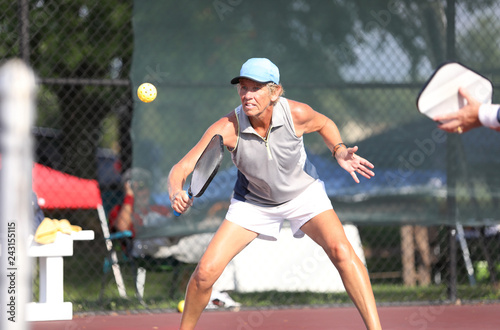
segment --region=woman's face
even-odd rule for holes
[[[242,105],[243,110],[247,116],[257,116],[263,113],[268,107],[270,105],[277,100],[278,96],[276,95],[271,95],[270,91],[265,83],[261,83],[248,79],[241,78],[239,82],[238,91]]]

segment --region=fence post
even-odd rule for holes
[[[28,0],[19,0],[18,2],[19,10],[18,8],[19,22],[19,34],[20,36],[19,40],[20,55],[27,65],[30,63],[30,57],[29,38],[30,40],[29,31],[29,4]]]
[[[0,152],[1,156],[0,185],[0,233],[1,249],[0,290],[1,302],[0,313],[1,317],[0,328],[18,330],[27,328],[25,312],[27,302],[31,295],[31,271],[30,262],[27,256],[28,235],[33,232],[32,179],[33,156],[32,151],[32,142],[30,130],[33,124],[34,112],[35,77],[33,71],[21,60],[16,59],[6,62],[0,69]]]
[[[456,173],[456,163],[457,159],[456,150],[457,144],[461,143],[457,137],[449,134],[447,140],[447,155],[446,159],[447,163],[447,202],[448,220],[453,224],[458,221],[457,217],[456,200],[455,194],[457,174]],[[456,30],[455,21],[456,9],[455,11],[456,0],[447,0],[446,13],[447,28],[446,31],[446,60],[454,60],[456,56],[456,41],[455,34]],[[456,228],[454,225],[450,225],[449,230],[450,262],[449,297],[450,301],[454,303],[457,299],[457,257]]]

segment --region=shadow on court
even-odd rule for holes
[[[365,329],[357,310],[353,308],[304,308],[302,309],[277,309],[245,310],[237,312],[219,311],[204,312],[196,329],[203,330],[256,330],[305,329],[309,330],[338,329],[346,330],[353,329]],[[485,330],[500,329],[500,304],[478,304],[474,305],[453,306],[449,305],[386,307],[379,307],[379,312],[382,323],[384,329],[433,329],[437,330],[450,329],[480,329]],[[136,329],[171,330],[178,329],[181,314],[173,313],[164,313],[103,315],[76,316],[70,321],[31,322],[31,330],[74,330],[78,329],[95,330]]]

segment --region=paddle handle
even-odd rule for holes
[[[181,213],[179,213],[176,211],[174,211],[174,215],[177,216],[177,217],[181,215]],[[191,200],[192,196],[192,195],[190,191],[188,191],[188,196]]]

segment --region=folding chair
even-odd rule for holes
[[[182,273],[187,267],[191,272],[196,265],[182,262],[172,257],[157,259],[148,256],[142,257],[136,257],[132,255],[133,241],[133,235],[131,231],[126,231],[111,233],[109,227],[106,217],[99,217],[107,251],[103,266],[103,274],[99,299],[102,301],[106,285],[109,279],[109,275],[112,271],[120,298],[128,299],[125,282],[122,273],[121,266],[126,266],[131,269],[132,275],[134,280],[135,292],[137,298],[142,305],[146,306],[144,299],[144,290],[147,270],[152,271],[172,272],[172,280],[169,295],[173,297],[180,282]]]
[[[110,233],[108,222],[105,216],[102,206],[99,212],[102,212],[99,217],[107,252],[103,265],[103,274],[99,299],[101,302],[102,300],[110,272],[112,271],[120,298],[128,299],[125,283],[122,274],[120,265],[127,263],[129,264],[132,270],[134,279],[136,296],[141,304],[145,305],[143,298],[145,278],[145,269],[138,267],[134,259],[130,257],[130,252],[132,248],[132,231],[125,231],[113,233]]]

